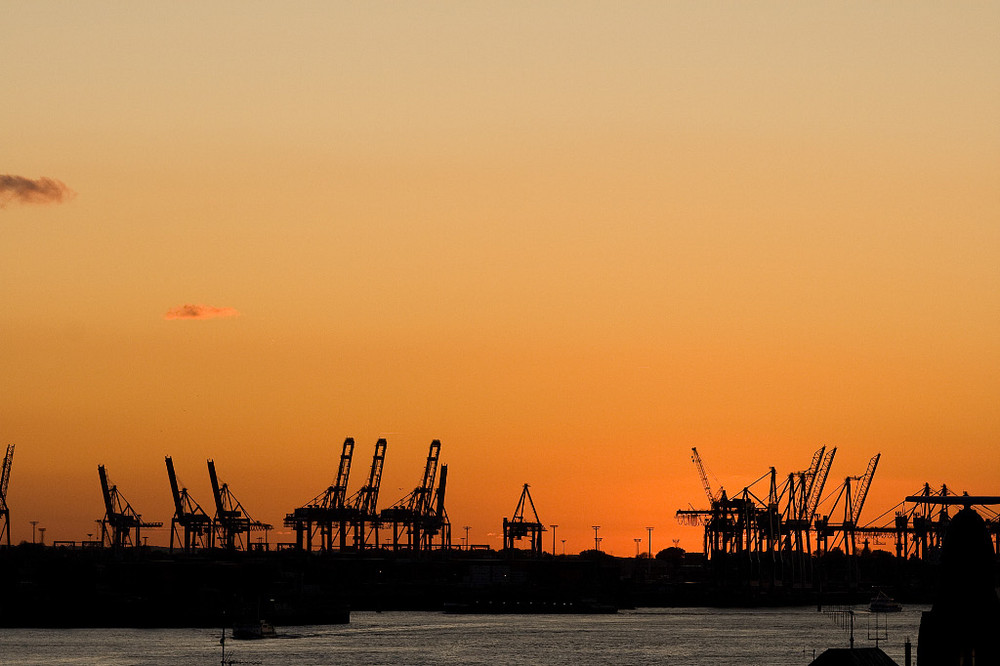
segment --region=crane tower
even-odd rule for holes
[[[7,494],[14,450],[14,444],[9,444],[0,471],[0,540],[5,540],[9,548],[10,544],[9,507],[7,503]]]

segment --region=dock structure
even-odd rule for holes
[[[103,546],[118,549],[133,548],[143,545],[141,534],[141,529],[163,527],[163,522],[144,521],[139,513],[135,511],[131,505],[118,490],[117,486],[110,483],[105,465],[99,465],[98,469],[105,509],[105,516],[99,521],[101,526],[101,542]]]
[[[503,523],[503,538],[505,551],[512,553],[515,548],[515,543],[525,538],[529,540],[529,552],[532,557],[540,557],[542,553],[542,535],[545,529],[539,518],[529,491],[529,484],[525,483],[513,515],[509,520],[504,516]],[[526,513],[530,508],[530,514]]]
[[[175,545],[175,539],[184,552],[208,548],[210,544],[212,528],[212,520],[202,508],[189,494],[187,488],[179,486],[171,456],[166,456],[165,460],[175,511],[174,515],[171,519],[171,529],[169,549],[173,552]]]
[[[379,529],[381,524],[377,505],[386,453],[387,443],[386,438],[379,438],[376,443],[367,481],[364,486],[348,499],[347,505],[353,510],[353,547],[357,550],[365,550],[371,548],[379,549]]]
[[[322,551],[344,550],[353,544],[349,536],[352,526],[356,524],[357,509],[349,504],[347,496],[349,478],[355,443],[354,438],[348,437],[343,444],[338,472],[334,483],[303,506],[295,509],[284,517],[284,526],[294,528],[296,536],[296,549],[312,551],[318,536],[318,549]]]
[[[988,498],[957,496],[944,485],[936,492],[926,483],[921,491],[870,521],[863,523],[861,517],[881,457],[880,453],[873,455],[862,474],[845,476],[844,481],[824,495],[837,449],[824,447],[817,449],[805,470],[788,474],[785,482],[779,486],[775,467],[739,492],[729,496],[722,488],[714,490],[697,449],[692,449],[692,459],[710,505],[708,509],[689,508],[676,511],[678,523],[703,526],[703,551],[707,559],[736,557],[747,559],[758,574],[770,576],[772,580],[795,584],[811,582],[814,557],[837,551],[851,557],[872,546],[894,541],[896,556],[924,558],[940,549],[949,519],[948,507],[955,504],[984,506]],[[996,553],[1000,553],[1000,522],[995,511],[987,508],[987,528]],[[755,486],[767,481],[767,491],[757,490]],[[829,507],[821,513],[820,506]]]
[[[210,535],[210,548],[223,548],[228,551],[259,549],[267,549],[266,534],[272,529],[272,525],[252,519],[242,505],[225,483],[220,485],[216,471],[214,460],[210,459],[207,461],[216,509],[215,515],[212,519]],[[264,542],[260,544],[251,542],[251,535],[256,532],[264,532]]]
[[[786,481],[779,488],[775,468],[771,467],[769,471],[738,493],[729,496],[724,490],[713,492],[699,454],[692,448],[693,460],[710,502],[710,509],[681,509],[676,512],[678,522],[704,526],[704,550],[707,557],[741,554],[767,555],[784,561],[792,570],[805,575],[815,545],[816,552],[824,552],[833,547],[840,547],[851,553],[855,552],[859,520],[880,457],[877,453],[870,461],[864,475],[848,477],[832,494],[835,498],[829,515],[820,517],[818,511],[824,492],[837,449],[822,446],[813,454],[810,465],[804,470],[788,474]],[[838,507],[842,508],[844,518],[841,522],[830,521],[829,516],[835,513]],[[767,493],[756,491],[754,486],[768,479]]]
[[[441,442],[435,439],[431,442],[421,483],[413,491],[390,507],[381,511],[379,518],[381,525],[391,528],[391,540],[388,545],[395,551],[404,550],[419,552],[439,548],[446,549],[451,547],[451,527],[445,507],[445,498],[447,475],[447,465],[441,465],[439,481],[435,491],[435,480],[438,476],[438,470]]]

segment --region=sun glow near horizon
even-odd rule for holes
[[[203,507],[209,498],[203,461],[212,457],[249,511],[273,524],[331,483],[343,437],[356,437],[353,485],[363,476],[370,445],[389,432],[382,506],[413,490],[430,440],[440,438],[449,472],[448,510],[454,526],[471,525],[472,540],[494,538],[527,481],[545,524],[555,524],[570,553],[591,547],[597,523],[606,549],[626,556],[653,525],[653,548],[701,549],[700,530],[675,524],[675,510],[706,502],[689,455],[695,445],[725,487],[737,490],[774,466],[781,475],[806,468],[819,445],[839,447],[830,481],[862,473],[872,454],[883,453],[864,515],[874,517],[926,483],[995,495],[1000,312],[1000,160],[1000,52],[995,46],[996,4],[955,8],[920,2],[897,8],[766,3],[742,7],[550,3],[512,8],[462,2],[405,7],[305,4],[279,10],[224,2],[197,8],[78,6],[36,2],[10,9],[0,46],[13,95],[0,111],[6,180],[0,183],[0,281],[5,287],[1,440],[18,445],[9,495],[14,540],[30,538],[29,519],[46,523],[50,539],[83,540],[103,511],[95,467],[104,463],[126,496],[148,519],[167,520],[172,511],[162,460],[170,454]],[[51,193],[52,201],[3,200],[4,187]]]

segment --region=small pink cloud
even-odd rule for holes
[[[234,317],[239,315],[238,311],[231,307],[219,307],[203,305],[186,304],[178,307],[171,308],[163,317],[168,320],[181,319],[207,319],[229,317]]]

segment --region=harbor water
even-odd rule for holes
[[[428,612],[354,612],[348,625],[279,627],[277,639],[225,642],[226,655],[239,662],[275,666],[281,665],[468,664],[508,665],[673,664],[803,666],[828,647],[848,647],[850,615],[832,609],[795,608],[733,609],[687,608],[625,610],[612,615],[452,615]],[[222,656],[221,629],[0,629],[0,664],[103,666],[219,664]],[[904,641],[911,639],[914,656],[921,611],[927,607],[909,606],[899,613],[880,614],[878,630],[868,609],[854,609],[855,647],[873,646],[876,633],[881,637],[879,644],[900,666],[904,665]]]

